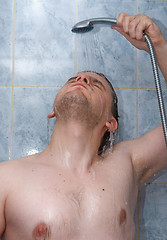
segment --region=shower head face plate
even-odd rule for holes
[[[96,24],[106,24],[112,26],[110,25],[114,25],[116,26],[117,19],[115,18],[91,18],[93,19],[89,19],[82,21],[81,21],[75,24],[73,28],[72,27],[72,32],[77,33],[83,33],[91,31],[93,29],[93,25]]]
[[[80,22],[74,25],[73,29],[72,27],[72,32],[77,33],[83,33],[91,31],[93,28],[93,24],[90,22],[85,20],[85,21]]]

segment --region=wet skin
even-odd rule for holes
[[[6,227],[4,237],[5,240],[23,240],[38,239],[42,240],[46,239],[55,240],[65,239],[72,240],[93,239],[102,240],[100,239],[113,240],[117,239],[124,240],[134,240],[135,229],[134,228],[133,216],[135,208],[138,189],[135,178],[132,164],[129,158],[122,153],[119,148],[114,150],[112,156],[107,157],[101,161],[97,162],[90,168],[86,174],[81,177],[77,175],[73,175],[67,170],[43,162],[43,155],[39,154],[11,162],[5,164],[4,168],[5,176],[5,180],[8,185],[6,188],[10,193],[7,198],[5,205]]]
[[[102,157],[97,155],[98,147],[95,152],[92,145],[88,142],[86,147],[92,156],[90,162],[89,157],[84,159],[85,163],[84,170],[74,171],[73,166],[79,170],[82,167],[72,157],[69,161],[68,166],[60,163],[61,154],[58,154],[59,158],[55,157],[53,162],[54,153],[51,148],[39,154],[8,162],[2,164],[4,177],[2,183],[6,198],[4,202],[6,225],[4,236],[4,240],[31,240],[42,240],[46,239],[55,240],[65,239],[72,240],[95,240],[99,240],[103,239],[108,240],[134,240],[135,232],[133,217],[136,203],[138,185],[135,176],[131,159],[119,147],[115,146],[112,154],[108,153]],[[104,124],[104,116],[108,118],[110,115],[111,90],[107,82],[101,77],[92,74],[85,76],[81,74],[70,79],[57,97],[57,100],[61,95],[71,91],[82,91],[97,109],[100,116],[97,124]],[[73,153],[71,149],[71,156],[77,156],[78,145]],[[83,156],[83,153],[79,151],[79,156]],[[51,141],[54,142],[54,132]],[[96,146],[95,140],[91,140],[94,144]],[[63,147],[67,143],[63,141]],[[87,129],[84,132],[86,135]]]
[[[110,116],[111,102],[111,97],[110,88],[106,80],[94,74],[84,75],[82,74],[69,81],[56,97],[56,103],[60,99],[62,94],[70,93],[76,96],[81,96],[80,90],[92,104],[92,109],[95,109],[100,117],[91,123],[97,122],[95,128],[85,125],[87,118],[80,122],[79,117],[74,123],[69,117],[66,123],[60,113],[57,119],[50,143],[46,149],[41,153],[27,157],[12,161],[5,162],[0,164],[0,235],[6,240],[96,240],[135,240],[134,212],[136,204],[139,185],[165,166],[167,153],[163,137],[163,132],[161,126],[153,130],[145,136],[136,140],[125,141],[114,145],[112,154],[107,152],[102,156],[97,156],[100,140],[107,128],[113,130],[117,128],[114,119]],[[96,85],[95,77],[105,86]]]
[[[92,108],[98,115],[100,119],[94,119],[96,122],[96,127],[92,130],[87,128],[85,122],[89,118],[85,118],[82,127],[78,124],[63,120],[63,124],[61,124],[61,116],[55,110],[49,115],[53,118],[55,114],[58,114],[55,127],[50,144],[44,152],[17,160],[5,162],[0,164],[0,237],[3,233],[4,240],[125,240],[135,240],[134,213],[137,199],[138,187],[157,172],[167,166],[167,151],[163,134],[162,126],[157,127],[138,139],[123,142],[115,145],[112,154],[107,154],[103,157],[97,156],[99,141],[106,130],[115,130],[116,126],[109,113],[111,98],[107,84],[104,79],[99,78],[93,74],[88,78],[83,77],[71,79],[57,95],[57,101],[60,100],[61,94],[74,91],[77,100],[79,95],[86,98],[92,103]],[[167,80],[166,62],[167,50],[167,42],[160,30],[146,15],[136,15],[136,16],[120,13],[117,19],[117,23],[118,27],[112,27],[122,34],[130,42],[136,47],[143,50],[148,51],[146,44],[143,40],[143,31],[146,32],[152,41],[159,66],[165,79]],[[74,80],[80,82],[76,85],[70,86]],[[94,81],[96,79],[105,86],[105,90],[98,82]]]

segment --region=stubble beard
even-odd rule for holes
[[[57,101],[55,101],[54,110],[55,110],[55,114],[57,118],[64,122],[70,121],[70,120],[78,122],[87,126],[85,127],[91,128],[96,125],[98,124],[98,117],[96,113],[96,109],[94,109],[92,105],[85,96],[82,92],[72,92],[74,93],[69,92],[64,95]]]

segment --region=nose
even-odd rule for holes
[[[76,81],[83,81],[87,84],[89,85],[90,83],[90,81],[87,75],[83,74],[80,74],[76,79]]]

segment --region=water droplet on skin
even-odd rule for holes
[[[103,156],[107,148],[108,150],[109,148],[108,153],[108,154],[112,154],[113,149],[114,137],[114,133],[112,132],[110,132],[110,137],[107,143],[103,146],[102,155]]]
[[[110,140],[109,138],[110,144],[109,153],[112,154],[113,147],[114,137],[114,133],[112,132],[110,132]]]
[[[47,116],[47,140],[49,144],[50,138],[50,134],[49,130],[50,126],[50,120]]]
[[[66,151],[64,155],[64,162],[67,167],[70,167],[70,159],[71,155],[69,151]]]

